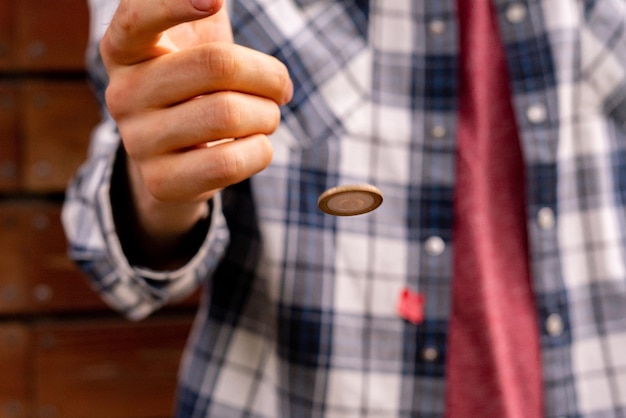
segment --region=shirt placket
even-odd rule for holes
[[[395,98],[392,106],[404,105],[411,115],[410,128],[411,136],[408,147],[410,174],[406,185],[407,277],[405,288],[398,297],[398,314],[404,321],[404,362],[400,406],[407,410],[431,411],[438,417],[443,411],[447,324],[450,307],[450,284],[452,253],[451,241],[456,119],[457,45],[457,26],[454,2],[435,0],[411,3],[410,10],[401,20],[398,16],[399,2],[386,0],[370,1],[370,39],[374,56],[374,102],[385,104],[385,89],[391,87],[379,82],[379,77],[407,87],[405,91],[393,91]],[[411,39],[398,39],[393,48],[387,48],[385,33],[393,32],[390,22],[411,26]],[[400,65],[406,68],[405,72],[399,70]]]

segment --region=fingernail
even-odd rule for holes
[[[215,0],[191,0],[192,3],[195,8],[202,11],[208,12],[212,12],[215,6]]]

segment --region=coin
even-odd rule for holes
[[[330,188],[320,195],[318,202],[319,208],[326,213],[336,216],[351,216],[363,214],[373,211],[381,205],[383,200],[382,192],[374,186],[367,184],[356,184],[352,185],[346,185]]]

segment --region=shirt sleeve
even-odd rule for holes
[[[93,130],[87,159],[77,172],[67,188],[62,214],[62,220],[69,246],[69,255],[84,272],[105,302],[131,319],[140,320],[170,301],[182,298],[193,292],[201,282],[209,278],[221,259],[229,240],[229,233],[222,211],[221,194],[213,197],[207,237],[198,251],[186,265],[174,271],[156,271],[131,265],[124,253],[114,224],[110,195],[111,179],[116,156],[121,140],[115,123],[102,105],[102,122]],[[96,94],[102,104],[107,81],[99,56],[97,45],[104,32],[105,22],[109,22],[117,4],[116,0],[90,0],[91,24],[91,34],[87,55],[87,67]]]

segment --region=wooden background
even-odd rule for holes
[[[131,323],[109,310],[90,289],[85,280],[66,256],[66,243],[59,217],[64,191],[68,180],[85,157],[90,132],[99,119],[99,109],[84,75],[84,52],[87,41],[89,21],[86,0],[0,0],[0,418],[31,417],[54,418],[163,418],[171,416],[177,368],[193,315],[195,299],[168,309],[143,322]]]

